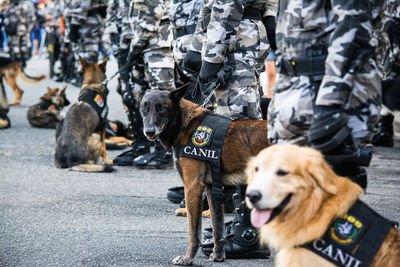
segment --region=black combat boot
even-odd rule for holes
[[[382,116],[377,124],[378,131],[376,135],[373,137],[372,142],[373,145],[376,146],[393,147],[394,143],[393,136],[393,124],[394,116],[391,114],[386,115]]]
[[[134,159],[144,154],[149,153],[150,149],[150,146],[149,141],[145,140],[142,137],[134,142],[132,149],[125,152],[124,152],[116,157],[113,161],[114,165],[121,166],[133,166],[134,164]]]
[[[174,160],[173,159],[173,154],[172,149],[166,150],[163,148],[159,141],[156,141],[155,147],[155,151],[150,153],[144,154],[138,157],[134,160],[134,165],[139,168],[144,169],[172,169]]]
[[[246,191],[243,189],[237,191],[233,196],[234,201],[236,208],[236,214],[232,221],[225,224],[224,235],[226,235],[225,253],[227,259],[252,258],[262,258],[266,259],[270,257],[271,253],[267,248],[263,247],[259,244],[259,237],[256,229],[250,224],[250,210],[245,205],[241,191]],[[211,239],[206,239],[202,244],[202,252],[207,256],[211,255],[214,245],[212,237]]]

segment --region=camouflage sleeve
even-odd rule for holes
[[[278,0],[268,0],[263,10],[263,17],[272,16],[276,17],[277,13],[278,5]]]
[[[69,4],[70,8],[68,10],[67,15],[71,20],[71,24],[77,25],[81,25],[85,20],[86,22],[88,12],[90,8],[91,2],[91,0],[81,0],[83,1],[77,0],[72,0]]]
[[[207,5],[208,0],[202,0],[202,6],[200,11],[200,15],[198,21],[192,41],[192,47],[193,51],[200,53],[201,53],[202,49],[203,43],[206,37],[206,31],[207,29],[204,22],[209,19],[211,14],[211,10],[208,4]]]
[[[229,46],[236,37],[236,34],[241,20],[242,20],[244,8],[246,1],[244,0],[215,0],[213,4],[210,22],[207,28],[207,37],[205,41],[205,52],[203,60],[204,60],[210,63],[222,63],[224,60],[226,52]]]
[[[119,22],[117,17],[118,9],[118,0],[110,0],[109,2],[108,0],[107,10],[107,14],[105,28],[105,33],[108,34],[119,34],[118,27],[118,22]]]
[[[316,101],[316,105],[339,105],[343,106],[346,103],[354,85],[354,76],[362,65],[370,57],[373,52],[370,42],[372,34],[372,26],[370,22],[370,8],[369,1],[349,0],[330,0],[335,23],[329,38],[328,53],[325,65],[325,74],[319,89]]]
[[[165,8],[161,0],[156,0],[149,1],[141,0],[134,0],[132,4],[129,15],[132,32],[133,37],[131,41],[131,46],[139,48],[143,48],[146,44],[149,39],[154,35],[157,30],[161,20],[164,14]]]

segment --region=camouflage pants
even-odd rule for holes
[[[261,90],[261,86],[259,82],[259,73],[262,65],[267,55],[268,45],[265,28],[260,21],[246,19],[241,21],[235,42],[234,50],[230,51],[227,57],[233,56],[234,60],[234,69],[232,77],[222,89],[215,91],[216,101],[216,113],[230,118],[234,120],[241,119],[262,119],[262,115],[260,106]]]
[[[308,145],[307,132],[314,114],[313,109],[320,82],[312,81],[309,76],[290,76],[279,74],[277,84],[273,90],[274,94],[270,103],[268,113],[268,137],[271,143],[291,143],[301,145]],[[347,102],[344,107],[350,118],[348,125],[351,129],[354,137],[364,143],[368,143],[372,136],[372,131],[374,126],[378,120],[381,106],[381,79],[374,62],[370,60],[370,64],[366,64],[354,78],[353,89]]]
[[[74,50],[76,54],[83,58],[90,63],[97,63],[98,59],[99,50],[101,46],[102,42],[102,37],[103,33],[102,26],[102,22],[100,18],[94,17],[90,17],[83,26],[79,29],[79,33],[80,37],[77,43],[74,44]]]
[[[16,60],[28,60],[30,56],[30,52],[31,44],[29,36],[29,34],[25,34],[27,35],[12,35],[8,36],[8,44],[10,48],[10,53],[12,58]]]
[[[139,104],[144,94],[147,89],[154,90],[152,89],[167,90],[175,90],[174,73],[174,63],[171,50],[168,48],[160,48],[143,52],[143,64],[139,64],[134,66],[133,73],[133,77],[134,83],[132,88],[136,100]]]

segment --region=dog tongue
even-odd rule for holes
[[[264,210],[253,209],[251,212],[251,222],[253,226],[257,228],[261,227],[269,221],[272,211],[272,209]]]

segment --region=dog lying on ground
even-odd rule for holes
[[[20,77],[25,83],[32,84],[41,81],[47,77],[44,75],[38,76],[36,77],[27,75],[24,71],[22,66],[20,63],[12,61],[10,58],[0,57],[0,72],[5,81],[11,88],[14,94],[14,100],[8,104],[11,105],[15,105],[20,104],[24,91],[18,86],[17,82],[17,78]]]
[[[69,105],[70,103],[66,97],[65,93],[66,87],[57,95],[59,88],[48,88],[46,93],[40,98],[40,102],[30,107],[27,113],[27,117],[29,122],[31,126],[35,127],[44,128],[56,128],[56,125],[63,119],[60,112],[64,107]]]
[[[112,161],[108,159],[106,152],[105,137],[106,135],[105,130],[106,118],[108,109],[107,104],[107,99],[108,91],[102,82],[105,78],[107,57],[101,64],[87,63],[84,59],[80,58],[84,79],[79,98],[79,102],[71,106],[66,115],[64,120],[61,121],[57,127],[56,134],[55,163],[56,167],[61,168],[71,168],[78,171],[99,172],[113,171],[114,169],[111,167]],[[100,165],[96,165],[101,154],[105,166]]]
[[[337,176],[325,161],[321,153],[312,148],[289,145],[275,145],[264,150],[249,162],[246,172],[248,176],[248,185],[246,193],[246,203],[252,210],[251,219],[252,225],[260,229],[260,238],[263,244],[267,244],[278,251],[276,258],[276,266],[376,266],[382,266],[389,267],[400,266],[400,231],[394,228],[392,223],[379,216],[375,217],[370,215],[375,213],[357,200],[363,191],[361,187],[344,177]],[[371,232],[374,235],[382,229],[382,246],[378,241],[378,237],[374,236],[373,240],[360,241],[356,238],[367,239]],[[364,254],[365,244],[369,246],[376,243],[375,256],[372,250]],[[358,214],[368,214],[367,219],[362,215],[353,216],[355,208],[360,206],[363,212]],[[363,257],[371,255],[370,263],[360,260],[359,255]],[[352,252],[345,253],[346,250],[337,245],[342,244]],[[385,221],[384,226],[375,227],[381,220]],[[370,227],[367,221],[373,218],[374,225]],[[320,256],[308,249],[310,247],[324,256]],[[332,259],[334,264],[324,258]]]
[[[142,99],[140,109],[143,119],[144,133],[149,140],[159,139],[166,148],[177,147],[187,144],[193,133],[206,115],[210,114],[210,111],[182,98],[187,88],[183,87],[170,92],[155,90],[147,93]],[[200,246],[202,203],[202,195],[205,187],[211,214],[214,241],[214,249],[209,258],[215,261],[223,261],[225,257],[224,246],[225,242],[223,234],[224,221],[223,216],[223,204],[218,204],[211,196],[212,192],[210,162],[186,157],[179,157],[176,162],[178,171],[184,183],[188,225],[189,229],[189,246],[185,256],[177,256],[172,263],[179,265],[191,265],[197,251]],[[248,158],[255,155],[268,145],[267,136],[267,122],[260,120],[239,120],[231,123],[227,129],[221,155],[221,173],[223,185],[232,185],[245,184],[246,178],[244,172]]]

